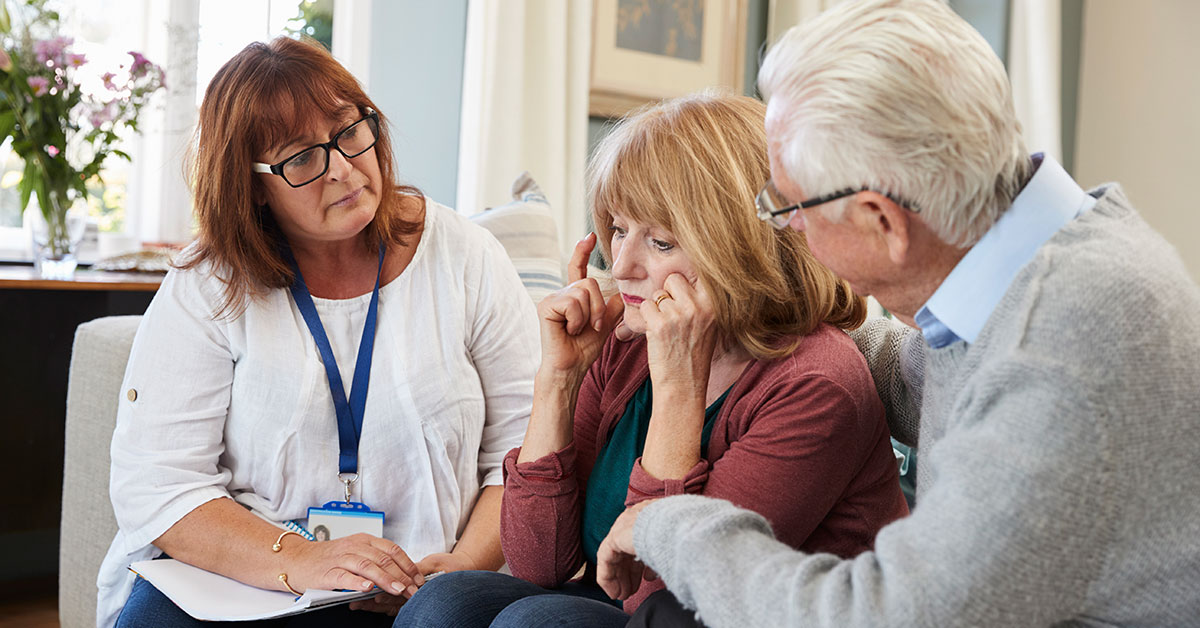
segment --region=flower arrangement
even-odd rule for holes
[[[11,136],[13,149],[24,162],[24,171],[18,187],[22,208],[28,205],[34,193],[48,229],[45,255],[54,260],[74,253],[67,222],[67,212],[76,197],[83,198],[87,193],[86,182],[98,179],[105,160],[111,155],[130,160],[129,155],[119,149],[121,127],[137,132],[137,117],[154,92],[164,88],[165,72],[138,52],[130,52],[131,61],[102,74],[98,85],[83,89],[81,68],[89,63],[85,55],[72,52],[73,39],[59,34],[60,15],[46,6],[47,0],[0,0],[0,142]]]

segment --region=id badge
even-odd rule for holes
[[[372,510],[362,503],[333,500],[320,507],[309,507],[308,513],[307,527],[317,541],[331,540],[348,536],[358,533],[365,533],[382,538],[385,512]]]

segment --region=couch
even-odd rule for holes
[[[108,490],[110,458],[109,449],[125,367],[141,316],[116,316],[97,319],[80,325],[76,332],[70,368],[67,402],[59,571],[59,614],[62,628],[90,628],[95,625],[97,571],[117,530]],[[543,195],[525,174],[513,184],[513,202],[482,213],[472,219],[491,231],[505,247],[534,301],[562,285],[562,265],[554,222]],[[915,408],[919,407],[919,380],[924,357],[910,332],[878,319],[853,335],[868,358],[892,425],[915,425]],[[602,288],[612,285],[602,278]]]
[[[125,367],[141,316],[117,316],[97,319],[80,325],[76,331],[69,373],[65,434],[64,465],[59,565],[59,617],[63,628],[92,628],[95,624],[97,571],[117,530],[108,491],[110,459],[109,449]],[[529,173],[523,173],[512,183],[512,202],[472,216],[472,220],[494,234],[506,250],[530,296],[535,302],[563,285],[563,264],[555,220],[545,197]]]

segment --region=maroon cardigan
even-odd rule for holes
[[[716,419],[706,456],[683,479],[659,480],[646,473],[638,459],[631,474],[626,506],[648,499],[686,493],[721,498],[766,516],[779,540],[804,552],[825,552],[848,558],[869,549],[879,528],[909,513],[902,495],[883,408],[864,359],[847,333],[825,323],[803,339],[794,354],[773,361],[753,360],[733,385]],[[501,517],[501,538],[504,555],[513,575],[550,589],[571,579],[583,564],[580,521],[587,479],[595,460],[632,396],[649,375],[645,337],[621,343],[611,336],[581,385],[574,417],[573,442],[560,451],[518,465],[518,447],[504,459],[505,485]],[[646,581],[624,605],[630,614],[645,597],[663,587],[660,580]],[[594,565],[588,565],[586,577],[594,580]]]

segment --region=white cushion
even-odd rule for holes
[[[548,294],[560,289],[563,285],[562,263],[555,220],[548,201],[528,172],[523,172],[514,182],[512,188],[513,201],[507,204],[488,209],[470,219],[490,231],[505,248],[532,300],[536,303]]]

